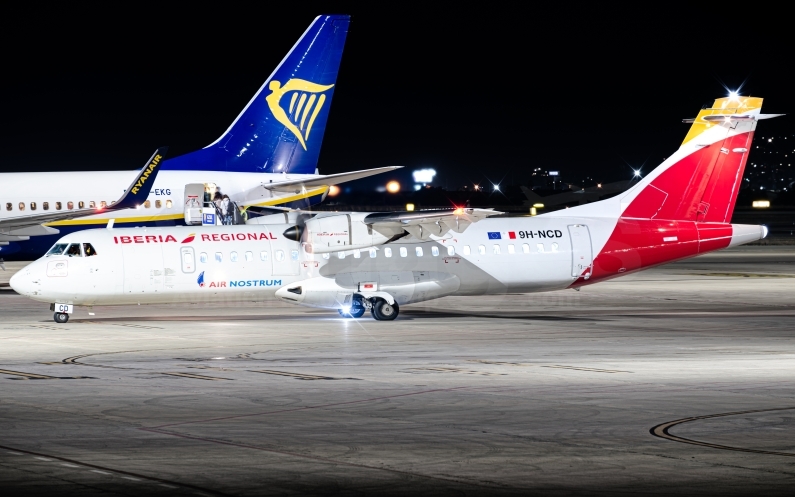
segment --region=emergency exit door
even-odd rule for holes
[[[568,229],[570,237],[572,249],[572,277],[579,278],[589,279],[591,275],[593,266],[593,257],[591,239],[587,225],[569,225]]]

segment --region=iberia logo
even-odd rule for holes
[[[265,99],[274,117],[297,137],[303,148],[307,150],[305,141],[309,139],[311,128],[325,101],[326,97],[323,93],[332,88],[334,85],[321,85],[297,78],[292,78],[283,85],[278,81],[270,81],[269,86],[271,93]],[[280,101],[287,92],[293,92],[287,113],[281,106]]]
[[[198,277],[197,282],[199,286],[203,288],[205,286],[204,279],[204,271],[202,271]]]
[[[193,241],[195,237],[195,233],[192,233],[187,236],[181,243],[189,243]]]

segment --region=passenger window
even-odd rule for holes
[[[406,257],[407,255],[407,251],[406,247],[400,247],[399,251],[401,257]]]
[[[388,258],[392,256],[392,252],[391,248],[387,247],[384,249],[384,253],[385,257],[389,257]]]
[[[522,245],[522,250],[524,254],[530,253],[530,248],[529,244],[526,244],[526,243]]]
[[[551,244],[552,252],[558,252],[559,244],[555,242],[554,242]]]
[[[416,246],[415,251],[417,257],[422,257],[423,255],[423,251],[422,247],[417,247]]]
[[[230,261],[233,262],[237,262],[238,260],[238,256],[237,252],[234,251],[230,253]]]
[[[208,258],[207,253],[202,252],[201,254],[200,252],[200,262],[203,263],[207,263]]]
[[[515,248],[513,244],[509,244],[507,249],[509,254],[514,254],[515,252]]]
[[[447,252],[449,256],[451,256],[455,255],[455,247],[453,246],[448,246],[447,248]]]
[[[544,244],[540,243],[539,244],[538,242],[537,247],[539,253],[544,253]]]
[[[143,205],[144,205],[144,207],[148,209],[149,208],[151,207],[151,202],[150,200],[146,200]]]
[[[79,209],[83,209],[85,205],[86,204],[82,201],[79,201],[78,203],[78,207]]]
[[[182,271],[185,273],[193,273],[195,270],[195,255],[194,251],[192,247],[182,247],[181,249]]]
[[[155,208],[160,209],[162,205],[161,199],[160,201],[159,199],[155,201]]]
[[[299,251],[297,250],[291,250],[291,260],[296,261],[300,260],[299,259]]]
[[[275,260],[279,262],[283,261],[285,257],[284,251],[282,250],[277,250],[275,253]]]
[[[49,203],[47,202],[43,202],[42,206],[43,210],[49,210]]]
[[[6,203],[6,210],[8,211],[12,211],[13,207],[12,203],[8,202],[10,203]]]
[[[96,208],[96,202],[94,201],[90,201],[89,204],[89,208]]]
[[[465,245],[463,248],[463,254],[465,255],[469,255],[471,254],[471,250],[469,245]]]
[[[96,251],[90,243],[84,243],[83,246],[83,250],[86,258],[87,257],[98,255]]]
[[[324,253],[323,255],[322,253],[322,258],[326,260],[329,260],[330,258],[330,253]]]
[[[376,258],[377,254],[377,249],[373,247],[369,249],[369,254],[370,258]]]
[[[173,200],[168,199],[170,200],[166,200],[166,208],[171,209],[173,204],[172,201]]]
[[[82,257],[81,249],[80,248],[80,244],[76,243],[72,243],[68,248],[64,254],[70,257]]]
[[[56,202],[55,205],[55,209],[57,210],[61,210],[62,208],[62,203],[60,202]]]
[[[344,251],[341,251],[337,253],[338,259],[343,259],[345,258],[345,254]]]
[[[101,207],[103,209],[107,207],[107,202],[105,201],[100,201],[100,209]]]
[[[215,255],[215,261],[219,263],[221,263],[223,259],[222,253],[220,252],[216,252]]]
[[[245,254],[245,259],[248,263],[249,262],[253,261],[253,254],[251,251],[247,251]]]
[[[260,257],[261,261],[268,261],[269,259],[269,255],[267,251],[261,251],[260,253]]]
[[[496,244],[494,244],[493,247],[493,254],[496,255],[500,255],[501,253],[501,249],[500,245]]]
[[[361,256],[360,251],[357,249],[353,251],[353,254],[354,258],[359,259]]]
[[[37,209],[37,205],[36,202],[31,202],[30,204],[30,208],[31,210],[35,210]]]
[[[61,244],[56,244],[50,249],[46,255],[48,256],[55,255],[62,255],[64,252],[68,245],[68,244],[63,243]]]
[[[439,255],[439,250],[437,246],[433,246],[431,249],[432,255],[435,257]]]

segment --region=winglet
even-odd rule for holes
[[[155,178],[159,170],[168,149],[168,147],[159,147],[132,183],[127,189],[124,194],[120,199],[105,210],[118,210],[130,208],[136,208],[145,202],[155,181]]]

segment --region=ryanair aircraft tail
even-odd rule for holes
[[[214,142],[203,149],[166,161],[162,168],[168,170],[212,170],[236,172],[256,172],[310,174],[315,172],[349,24],[350,16],[344,15],[318,16],[223,135]]]

